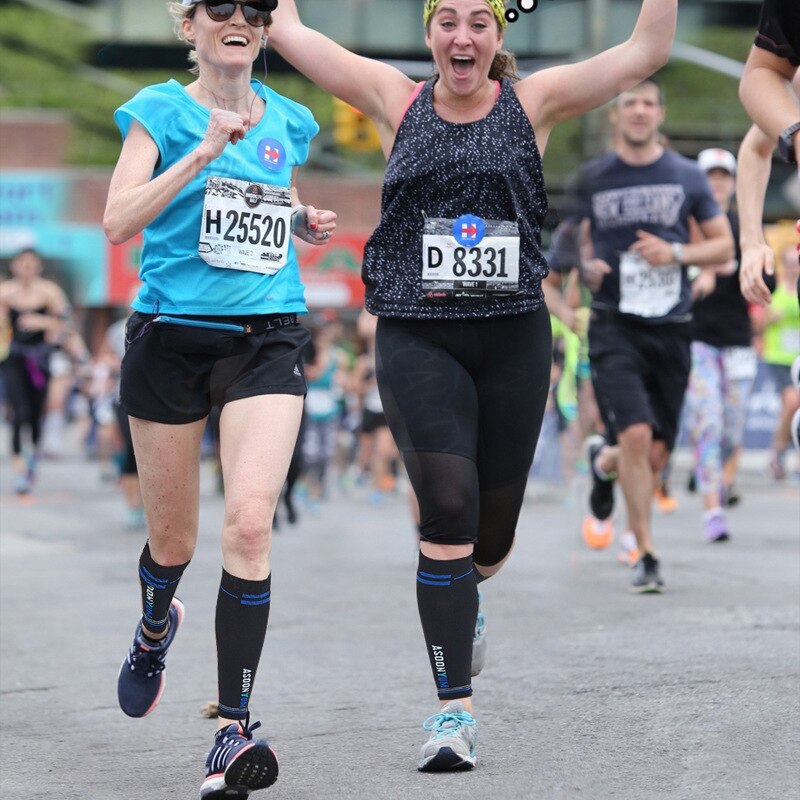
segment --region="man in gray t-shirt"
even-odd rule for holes
[[[584,522],[584,539],[593,547],[610,545],[614,478],[619,475],[627,504],[628,526],[636,538],[634,592],[659,592],[663,587],[651,535],[651,504],[656,481],[675,443],[681,406],[690,368],[690,296],[687,265],[714,266],[733,258],[733,240],[728,221],[714,200],[706,179],[695,163],[662,146],[660,135],[665,109],[658,81],[650,79],[618,97],[612,112],[616,135],[614,151],[585,165],[579,183],[580,206],[591,233],[592,257],[582,263],[582,276],[593,293],[589,340],[589,354],[596,397],[606,429],[605,440],[588,442],[593,484],[590,502],[592,513]],[[703,236],[690,243],[690,218],[697,223]]]

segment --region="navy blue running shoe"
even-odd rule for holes
[[[607,520],[612,514],[614,505],[614,481],[616,475],[604,480],[597,475],[595,467],[595,459],[606,443],[602,436],[597,435],[589,438],[586,443],[588,464],[592,478],[592,488],[590,496],[590,506],[592,514],[599,521]]]
[[[167,633],[157,646],[144,641],[141,622],[137,626],[133,642],[126,658],[121,667],[118,679],[118,701],[123,712],[129,716],[138,718],[146,716],[155,709],[163,692],[165,681],[165,656],[184,618],[184,606],[177,598],[173,598],[169,611],[169,619]]]
[[[234,723],[216,732],[214,744],[211,749],[206,760],[206,776],[200,791],[200,800],[245,800],[251,791],[270,787],[277,779],[279,770],[277,757],[267,741],[262,739],[254,740],[252,732],[262,724],[258,721],[249,726],[249,716],[243,725]]]

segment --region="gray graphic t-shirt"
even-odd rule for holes
[[[721,214],[720,209],[712,195],[706,178],[694,162],[667,149],[655,162],[643,166],[627,164],[614,153],[604,155],[590,162],[583,168],[579,184],[581,214],[590,218],[595,257],[605,260],[612,269],[593,298],[593,307],[617,311],[652,324],[689,320],[691,305],[690,289],[685,265],[652,266],[628,249],[637,239],[637,230],[645,231],[672,243],[687,243],[689,239],[689,217],[701,222]]]

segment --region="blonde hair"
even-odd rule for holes
[[[173,20],[173,27],[176,37],[181,41],[186,42],[189,46],[189,50],[187,55],[188,59],[191,64],[189,71],[196,76],[199,72],[199,65],[196,52],[192,43],[186,37],[182,28],[182,21],[193,17],[197,8],[197,4],[190,6],[185,6],[180,3],[173,0],[167,3],[168,11]]]
[[[197,54],[192,42],[186,38],[182,26],[183,19],[191,19],[195,15],[199,2],[189,6],[185,6],[180,2],[174,0],[170,0],[167,4],[168,11],[173,20],[173,27],[176,37],[181,41],[186,42],[189,46],[188,59],[191,65],[188,71],[195,75],[199,75],[199,64]],[[270,12],[266,27],[270,26],[272,22],[272,16]],[[262,43],[262,50],[266,46]]]

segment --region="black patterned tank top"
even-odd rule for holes
[[[540,282],[547,273],[547,264],[541,252],[541,227],[547,208],[541,161],[531,124],[518,100],[510,80],[503,78],[500,94],[491,112],[483,119],[469,123],[449,123],[438,116],[433,107],[433,88],[436,78],[428,81],[407,111],[398,130],[383,182],[381,221],[366,244],[362,275],[366,288],[366,308],[376,316],[424,319],[469,319],[516,314],[536,310],[544,304]],[[455,298],[435,301],[424,296],[422,288],[423,221],[425,217],[455,219],[467,214],[490,220],[506,220],[519,223],[520,255],[518,291],[510,296],[473,299]]]

